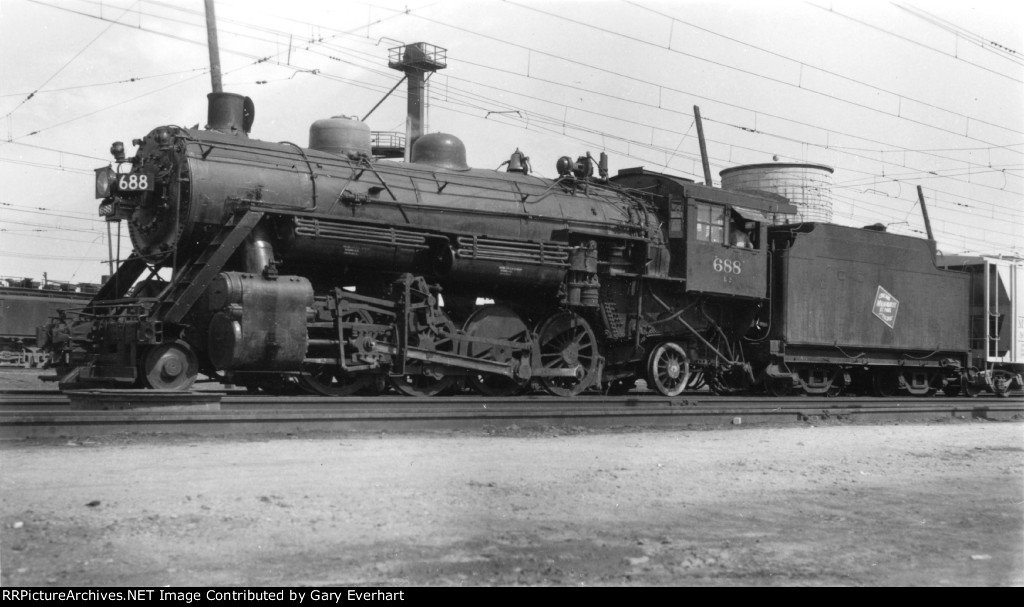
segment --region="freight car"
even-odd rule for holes
[[[58,310],[84,306],[98,289],[98,285],[58,283],[49,282],[45,284],[26,278],[0,279],[0,366],[38,367],[46,361],[46,354],[36,342],[37,336],[36,328],[58,316]]]
[[[997,394],[1004,395],[1024,389],[1021,378],[1024,373],[1024,283],[1024,260],[1012,257],[960,256],[943,256],[938,260],[941,267],[967,273],[970,283],[968,308],[969,344],[976,377],[968,385],[968,390],[977,390],[980,385]]]

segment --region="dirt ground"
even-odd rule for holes
[[[323,434],[253,438],[169,436],[99,437],[92,440],[4,441],[0,446],[0,586],[392,585],[1024,585],[1024,423],[961,421],[931,424],[760,426],[658,430],[589,431],[551,428],[404,434]]]

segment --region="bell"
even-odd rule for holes
[[[529,158],[527,157],[517,148],[510,158],[508,162],[507,172],[528,173],[529,171]]]

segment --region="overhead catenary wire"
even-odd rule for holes
[[[639,147],[646,145],[650,151],[660,153],[668,153],[672,151],[671,148],[663,148],[659,149],[658,146],[651,146],[635,139],[623,138],[625,145]],[[533,112],[530,119],[535,122],[531,125],[539,128],[543,128],[548,132],[554,132],[554,130],[546,127],[555,123],[554,119],[546,123],[539,113]],[[462,107],[471,108],[482,108],[487,104],[483,100],[471,101],[467,96],[458,102],[463,103]],[[352,83],[351,79],[333,78],[333,75],[327,74],[317,75],[321,77],[331,78],[338,82]],[[589,129],[594,137],[602,137],[598,129]],[[514,120],[508,120],[509,126],[516,126]],[[970,186],[979,185],[964,181]],[[988,201],[977,201],[980,203],[988,204]],[[364,87],[370,90],[376,90],[371,87]],[[898,163],[892,163],[896,166],[902,166]],[[868,173],[862,171],[863,174],[868,175]],[[463,115],[471,115],[464,112]],[[662,129],[661,132],[669,132]],[[877,161],[877,159],[869,159],[873,161]],[[984,165],[977,164],[980,167]],[[793,138],[795,142],[797,138]]]
[[[1,118],[7,118],[14,113],[35,96],[38,91],[44,87],[63,71],[89,48],[94,43],[101,37],[133,8],[138,2],[138,0],[128,8],[124,10],[118,18],[109,25],[81,49],[70,59],[66,62],[20,103],[13,109]]]
[[[573,108],[577,111],[640,125],[649,128],[656,129],[662,132],[675,135],[682,134],[656,125],[647,124],[617,116],[613,116],[596,112],[582,108]],[[822,145],[804,141],[765,131],[759,129],[758,133],[764,134],[778,139],[796,142],[824,149],[841,149],[834,146],[828,145]],[[900,166],[907,167],[906,163],[901,164],[869,157],[861,155],[849,153],[851,155],[873,162],[881,162],[895,166]],[[482,86],[496,89],[508,94],[529,97],[513,89],[498,87],[494,87],[481,83],[473,83]],[[980,169],[991,169],[988,165],[977,163],[968,163],[958,160],[954,160],[960,164],[967,164],[970,166],[976,166]],[[666,111],[676,113],[686,116],[691,116],[683,111],[672,110],[665,108],[658,108]],[[521,107],[506,105],[506,107],[514,107],[524,113],[537,114]],[[754,148],[744,148],[735,144],[724,144],[765,153],[769,153],[764,150],[758,150]],[[734,128],[745,130],[750,130],[740,125],[729,124]],[[992,187],[985,184],[972,183],[965,180],[960,180],[973,185],[980,185],[983,187]],[[923,175],[931,171],[930,170],[921,168],[918,172]],[[858,171],[866,175],[876,175],[878,174],[867,171]],[[471,62],[467,62],[477,66],[487,68],[485,65]],[[468,80],[453,77],[454,80],[459,80],[467,82],[473,82]],[[587,90],[591,93],[605,95],[605,93]],[[908,148],[902,148],[903,151],[910,152],[916,151]],[[561,83],[551,81],[552,84],[558,84],[564,86],[569,86]],[[557,119],[548,117],[553,122],[557,122]],[[1003,190],[1006,188],[992,188],[998,190]],[[616,97],[625,101],[630,101],[628,100]],[[565,126],[570,126],[567,122]],[[723,167],[729,165],[723,164]]]
[[[759,115],[777,119],[787,122],[830,132],[855,139],[887,145],[891,144],[852,134],[760,111],[722,100],[709,97],[697,93],[663,85],[582,62],[531,49],[527,46],[505,40],[428,18],[421,15],[413,15],[419,19],[423,19],[447,27],[479,36],[553,58],[604,72],[617,77],[665,89],[670,91],[705,99],[731,107],[748,111],[755,115]],[[567,84],[516,72],[509,72],[514,74],[548,83],[571,88],[579,88]],[[611,97],[617,96],[597,91],[587,91],[596,94]],[[925,154],[959,162],[965,161],[955,159],[951,159],[935,154]],[[657,108],[662,110],[677,113],[685,113],[664,108]],[[750,129],[739,125],[733,125],[737,128]],[[657,107],[651,104],[641,104],[650,107]],[[766,132],[762,129],[756,132]]]
[[[871,24],[851,16],[838,11],[834,5],[825,6],[821,6],[812,2],[806,2],[807,5],[817,8],[830,14],[858,24],[912,44],[929,50],[953,59],[970,65],[976,68],[1013,81],[1019,83],[1024,83],[1024,79],[1019,78],[973,62],[953,54],[941,50],[912,39],[890,31],[876,25]]]
[[[939,28],[954,34],[959,38],[964,38],[976,44],[982,49],[996,54],[1019,65],[1024,65],[1024,58],[1015,50],[1004,46],[972,32],[961,26],[936,16],[920,8],[894,3],[894,6],[918,18]]]
[[[745,108],[743,109],[747,109],[750,111],[755,112],[757,111],[749,108]],[[844,134],[844,135],[853,137],[857,137],[854,135]],[[958,162],[965,162],[963,161],[959,161],[958,159]],[[808,126],[812,126],[814,125],[810,125]],[[821,127],[817,127],[815,128],[819,128]],[[983,165],[979,165],[977,166],[981,166]],[[800,124],[802,124],[801,122]],[[741,126],[740,128],[742,128]]]
[[[872,111],[903,119],[926,126],[959,135],[959,133],[938,127],[929,123],[915,120],[863,104],[844,99],[806,86],[771,77],[755,71],[745,69],[693,53],[671,48],[666,48],[654,42],[593,25],[580,20],[516,2],[506,0],[510,5],[540,13],[546,16],[564,20],[609,34],[628,39],[632,41],[736,71],[751,76],[807,91]],[[822,72],[871,89],[909,100],[959,116],[967,118],[964,114],[951,110],[848,77],[820,67],[745,43],[740,43],[749,47],[798,64],[804,67],[811,68]],[[692,26],[689,22],[646,7],[640,7],[685,25]],[[1024,131],[989,122],[984,123],[1017,134],[1024,134]],[[704,28],[699,29],[735,42],[739,41]],[[639,6],[632,2],[626,2],[631,5]]]

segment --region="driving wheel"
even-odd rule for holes
[[[545,369],[563,369],[581,367],[583,371],[583,377],[541,377],[540,382],[545,390],[555,396],[575,396],[587,389],[598,379],[600,363],[596,337],[588,322],[579,315],[569,311],[555,313],[543,322],[538,331],[541,363]]]
[[[302,373],[298,378],[298,383],[301,388],[308,393],[326,396],[349,396],[375,385],[379,375],[350,373],[341,369],[339,365],[316,363],[310,363],[302,365]],[[372,318],[368,311],[359,309],[346,312],[339,321],[343,323],[372,323]],[[345,340],[354,340],[360,337],[358,330],[346,329]],[[338,353],[337,346],[332,346],[334,350],[319,354],[327,354],[326,358],[336,357]],[[333,335],[337,335],[336,328],[328,329]]]
[[[476,309],[465,322],[463,330],[467,336],[494,340],[513,342],[526,342],[529,338],[529,329],[520,317],[511,309],[502,305],[489,305]],[[489,396],[513,396],[522,391],[529,381],[498,374],[481,372],[469,375],[467,384],[479,393]],[[507,362],[513,359],[515,352],[509,345],[469,341],[467,350],[469,357],[498,362]]]

